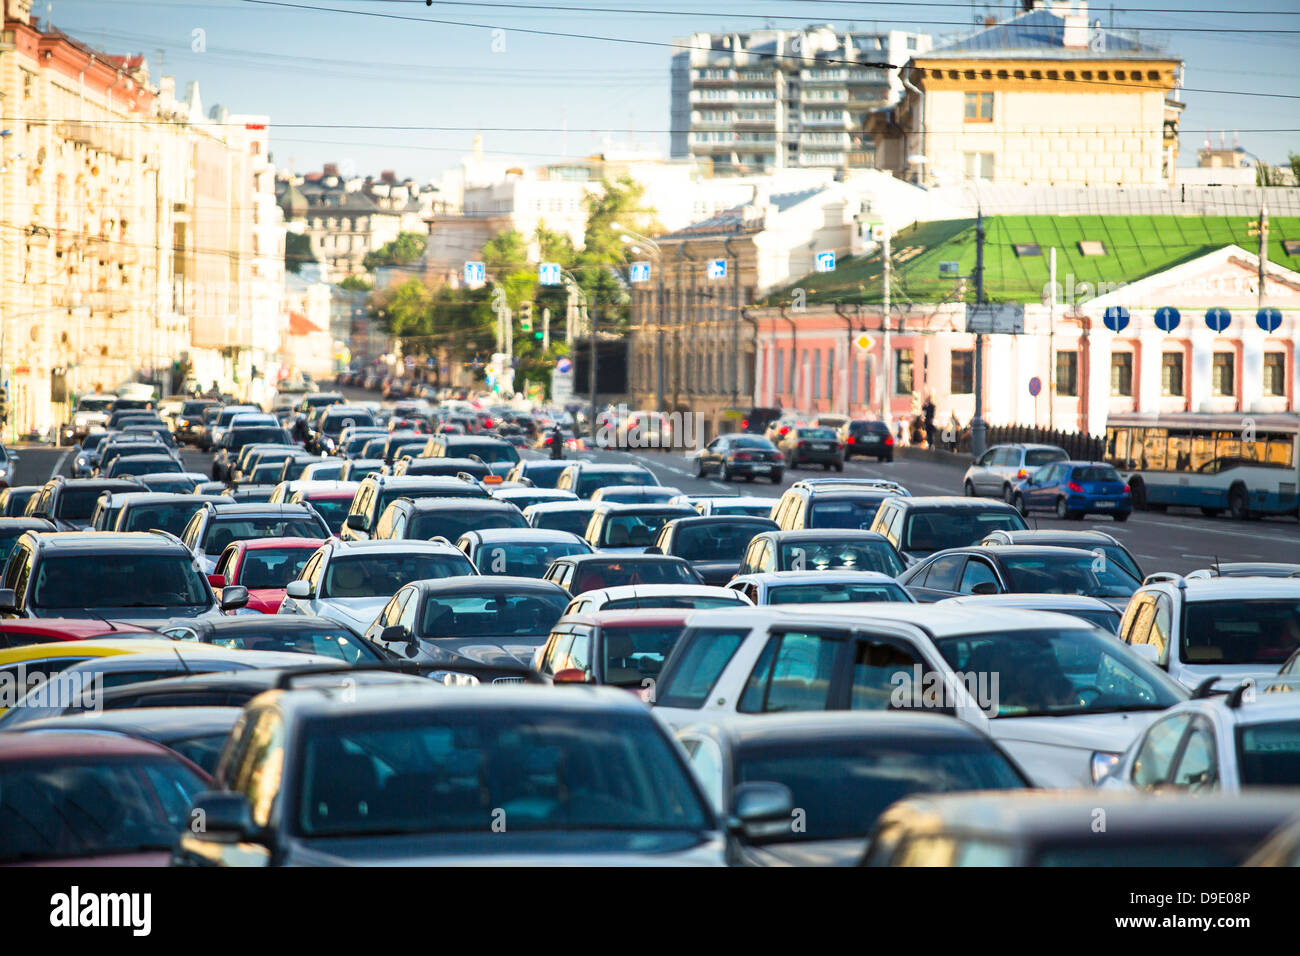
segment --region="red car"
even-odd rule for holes
[[[133,637],[159,639],[166,639],[164,634],[131,624],[100,619],[64,618],[32,618],[28,619],[10,619],[0,621],[0,647],[15,647],[52,642],[86,640],[100,638],[128,638]]]
[[[215,590],[231,585],[241,585],[249,590],[248,609],[268,614],[276,614],[284,598],[287,584],[296,577],[308,560],[325,542],[321,539],[294,537],[281,537],[237,541],[229,545],[222,553],[212,574],[208,575],[209,582]]]
[[[187,814],[194,796],[212,786],[210,777],[191,761],[157,743],[123,735],[59,730],[8,734],[0,754],[0,865],[85,866],[168,866],[178,832],[188,823]]]
[[[581,615],[567,615],[559,621],[535,659],[536,668],[545,682],[555,684],[579,683],[621,687],[641,694],[649,699],[664,662],[683,632],[690,609],[641,609],[604,611]]]

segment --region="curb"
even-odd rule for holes
[[[954,453],[937,449],[929,449],[912,446],[896,446],[894,455],[907,459],[947,465],[965,469],[971,464],[972,456],[968,453]]]

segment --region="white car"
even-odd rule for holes
[[[1190,689],[1213,677],[1225,682],[1216,686],[1223,691],[1247,678],[1259,679],[1274,675],[1300,646],[1300,578],[1230,578],[1192,579],[1170,574],[1148,575],[1147,582],[1131,596],[1119,629],[1119,638]]]
[[[668,503],[675,504],[684,504],[695,508],[702,516],[741,515],[755,517],[770,517],[773,507],[779,503],[780,498],[748,495],[737,495],[725,496],[684,494],[672,498]]]
[[[358,634],[363,633],[388,601],[400,588],[411,581],[477,574],[475,567],[463,553],[449,544],[414,540],[382,540],[351,543],[331,539],[307,561],[297,579],[289,583],[278,613],[326,617],[348,627]]]
[[[757,573],[738,576],[727,583],[727,588],[743,595],[755,605],[824,604],[831,606],[843,603],[861,604],[880,601],[914,603],[916,599],[891,576],[873,571],[832,570],[828,571],[788,571]]]
[[[1136,739],[1101,782],[1102,788],[1119,790],[1239,793],[1244,788],[1300,785],[1300,678],[1276,677],[1270,680],[1245,680],[1226,695],[1191,700],[1172,708]]]
[[[625,585],[583,592],[572,600],[565,610],[565,614],[590,614],[604,610],[626,610],[648,608],[680,608],[699,609],[725,607],[751,606],[752,602],[743,594],[724,587],[682,584],[644,584],[640,585]]]
[[[1040,787],[1091,786],[1141,731],[1163,711],[1188,698],[1185,689],[1101,630],[1066,615],[1015,609],[988,609],[976,616],[961,608],[880,602],[864,613],[861,606],[791,605],[693,612],[681,639],[665,662],[653,699],[656,714],[674,729],[724,716],[811,710],[925,710],[952,715],[990,734]]]

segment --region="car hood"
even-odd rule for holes
[[[419,658],[422,662],[451,666],[468,664],[509,669],[532,666],[533,656],[537,648],[545,643],[548,635],[539,635],[532,640],[526,637],[492,638],[472,638],[468,639],[444,638],[432,640],[425,638],[420,639]]]
[[[316,602],[315,613],[338,621],[362,633],[373,623],[379,612],[387,603],[391,596],[380,596],[364,598],[328,598]]]
[[[1277,675],[1279,665],[1264,665],[1246,664],[1242,665],[1184,664],[1178,668],[1176,680],[1191,690],[1207,678],[1217,676],[1223,678],[1213,686],[1216,691],[1227,692],[1247,678],[1259,681],[1265,681]]]
[[[262,613],[271,614],[276,613],[285,596],[285,588],[265,588],[263,589],[250,589],[247,609],[254,610]]]
[[[747,847],[743,854],[745,863],[760,866],[792,866],[803,867],[854,866],[863,856],[867,841],[866,837],[844,839],[803,841],[773,844],[757,847]]]
[[[360,865],[553,866],[576,865],[624,866],[664,865],[677,866],[724,866],[724,842],[717,832],[665,831],[553,831],[542,833],[509,831],[508,818],[502,821],[507,828],[495,833],[486,828],[473,833],[461,833],[297,840],[290,844],[285,864],[308,866],[355,866]]]
[[[1164,712],[1135,710],[1122,713],[1052,717],[995,718],[987,722],[987,730],[1013,757],[1037,785],[1049,787],[1092,786],[1090,764],[1092,752],[1122,753],[1143,730]]]
[[[0,864],[0,866],[47,867],[165,867],[170,865],[171,851],[165,850],[83,857],[25,861],[14,863]]]
[[[151,626],[161,622],[176,619],[219,619],[223,616],[215,604],[190,607],[163,606],[133,607],[103,607],[32,609],[32,617],[47,617],[100,620],[108,619],[114,622],[140,626]]]
[[[598,547],[597,550],[602,554],[616,555],[621,554],[644,554],[650,546],[619,547]]]

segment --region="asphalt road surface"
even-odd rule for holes
[[[1173,509],[1165,513],[1136,513],[1123,525],[1105,517],[1089,517],[1082,521],[1059,521],[1046,512],[1029,518],[1030,527],[1104,530],[1123,542],[1147,572],[1162,570],[1182,573],[1220,561],[1300,561],[1300,524],[1293,518],[1274,518],[1239,523],[1226,517],[1208,518],[1196,512]],[[699,479],[694,476],[692,464],[680,451],[596,451],[570,453],[569,458],[615,462],[638,461],[648,466],[662,483],[688,493],[751,494],[775,497],[800,478],[830,474],[815,468],[787,472],[778,485],[765,481],[725,483],[718,478]],[[899,481],[915,495],[961,494],[962,467],[926,461],[899,460],[890,464],[854,460],[846,465],[843,477],[882,477]],[[69,474],[71,457],[67,448],[22,447],[13,484],[40,484],[55,474]],[[189,450],[183,455],[188,470],[210,474],[211,456]],[[528,451],[528,457],[543,457],[539,453]]]

